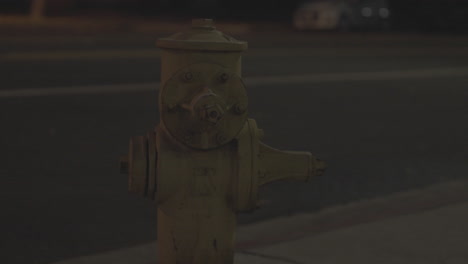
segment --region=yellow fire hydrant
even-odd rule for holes
[[[157,205],[157,264],[232,264],[234,255],[234,236],[236,225],[236,213],[256,209],[259,187],[270,182],[283,179],[294,179],[307,181],[311,177],[321,175],[325,168],[325,164],[306,152],[279,151],[260,142],[263,133],[254,120],[247,118],[248,100],[245,87],[241,77],[241,52],[247,49],[247,43],[236,40],[216,30],[211,19],[197,19],[192,22],[191,30],[157,40],[157,46],[162,49],[161,60],[162,64],[161,85],[159,96],[160,124],[145,136],[131,137],[129,155],[121,161],[122,170],[129,172],[129,190],[155,200]]]

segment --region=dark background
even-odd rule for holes
[[[231,1],[209,0],[47,0],[46,14],[50,16],[94,14],[99,15],[114,15],[160,17],[172,19],[185,18],[191,18],[197,16],[209,17],[219,19],[239,19],[248,21],[257,20],[269,20],[289,22],[293,11],[302,3],[307,1],[299,0],[241,0]],[[443,32],[454,31],[468,31],[468,1],[464,0],[389,0],[388,3],[392,13],[392,29],[402,30],[437,31]],[[30,4],[30,0],[0,0],[0,13],[28,13]]]

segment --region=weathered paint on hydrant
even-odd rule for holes
[[[122,160],[122,170],[129,172],[129,190],[155,200],[157,205],[157,264],[233,264],[236,221],[236,213],[250,211],[258,207],[257,195],[260,186],[276,180],[287,179],[307,180],[314,176],[321,175],[325,168],[325,164],[306,152],[279,151],[260,142],[263,133],[254,120],[247,118],[248,100],[245,86],[241,77],[241,53],[247,49],[247,43],[236,40],[216,30],[210,19],[195,19],[190,30],[157,40],[157,46],[162,49],[161,60],[162,64],[161,85],[159,96],[160,123],[155,130],[145,136],[133,137],[130,141],[129,156]]]

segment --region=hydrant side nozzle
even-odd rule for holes
[[[292,180],[308,181],[311,176],[313,176],[311,172],[311,164],[312,156],[309,152],[295,151],[281,151],[270,147],[260,142],[259,159],[259,186],[279,180],[294,179]]]
[[[147,190],[148,173],[147,172],[148,165],[147,152],[147,140],[146,136],[135,136],[130,139],[129,146],[128,166],[129,170],[128,177],[128,189],[130,193],[136,193],[141,195],[146,196]]]
[[[121,158],[120,156],[119,165],[120,173],[123,174],[128,174],[129,172],[129,160],[128,156],[122,156]]]
[[[144,136],[131,137],[129,144],[129,155],[125,157],[121,158],[120,167],[121,165],[121,172],[128,174],[129,192],[138,194],[144,197],[147,197],[154,200],[156,192],[156,167],[158,156],[156,149],[156,133],[153,131]]]

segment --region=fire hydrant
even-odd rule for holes
[[[121,161],[122,170],[129,173],[129,190],[155,200],[157,207],[157,264],[232,264],[234,256],[234,237],[236,225],[236,213],[250,211],[258,207],[258,191],[260,186],[276,180],[287,179],[306,180],[322,174],[325,168],[324,163],[306,152],[279,151],[260,142],[263,133],[254,120],[247,118],[248,100],[245,87],[241,77],[241,52],[247,49],[247,43],[239,41],[216,30],[211,19],[194,19],[190,30],[157,40],[157,46],[162,49],[161,59],[162,69],[159,97],[160,125],[145,136],[131,137],[129,155]]]

